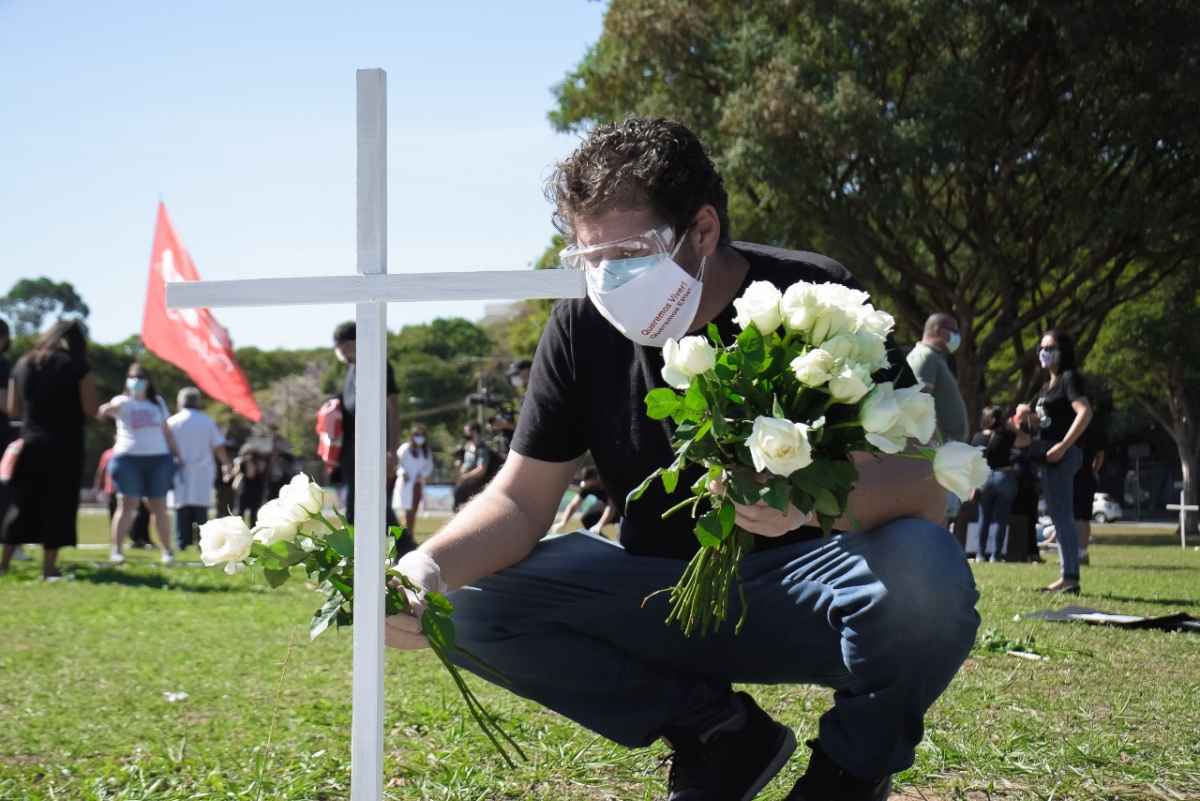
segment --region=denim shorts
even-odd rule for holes
[[[170,454],[152,455],[139,455],[121,454],[113,457],[109,464],[109,470],[119,494],[130,497],[151,499],[164,498],[171,487],[175,468],[173,459]]]

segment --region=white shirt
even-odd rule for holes
[[[139,400],[127,395],[119,395],[110,400],[117,426],[116,438],[113,450],[115,455],[165,455],[170,452],[163,431],[163,424],[167,419],[169,413],[160,397],[156,403],[148,400]]]
[[[397,452],[399,469],[403,474],[403,478],[406,483],[412,482],[415,478],[423,480],[429,477],[433,471],[433,459],[427,444],[424,449],[425,456],[417,455],[410,440],[400,444]]]
[[[213,449],[224,444],[224,436],[213,420],[200,410],[185,409],[169,418],[168,423],[176,442],[182,464],[175,477],[175,506],[209,506],[216,476]]]

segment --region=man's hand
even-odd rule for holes
[[[1046,462],[1053,464],[1057,464],[1063,459],[1067,451],[1067,447],[1064,447],[1064,443],[1060,441],[1047,450],[1046,455]]]
[[[734,504],[736,512],[735,524],[745,530],[755,535],[774,538],[779,537],[810,523],[815,519],[811,513],[804,513],[789,503],[787,512],[782,512],[762,501],[752,505]],[[722,482],[714,481],[709,484],[710,491],[718,495],[723,494],[724,488]]]
[[[399,614],[385,617],[384,626],[385,644],[390,647],[402,650],[418,650],[429,646],[428,641],[422,631],[420,621],[411,614]]]
[[[424,592],[419,594],[407,589],[398,578],[390,579],[389,585],[405,594],[408,599],[412,612],[385,617],[385,642],[388,646],[404,650],[413,650],[428,647],[429,643],[423,633],[419,619],[425,608],[423,593],[432,592],[445,593],[448,587],[441,576],[440,569],[435,561],[422,551],[416,550],[405,554],[391,571],[402,575]]]

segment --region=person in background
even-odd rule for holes
[[[333,335],[335,354],[338,360],[348,366],[341,396],[343,417],[343,440],[339,473],[346,489],[346,517],[350,522],[354,522],[355,484],[355,438],[357,401],[356,384],[356,323],[349,321],[337,326]],[[391,364],[385,361],[386,424],[384,448],[386,462],[384,496],[386,526],[397,526],[397,520],[389,502],[396,473],[396,456],[399,445],[399,425],[397,419],[397,397],[399,390]]]
[[[268,456],[255,449],[251,442],[246,442],[241,448],[238,456],[233,462],[232,473],[233,477],[231,486],[236,496],[236,515],[242,517],[251,528],[255,525],[258,511],[265,501]]]
[[[925,324],[922,338],[907,355],[907,362],[917,379],[934,398],[937,427],[945,441],[966,442],[968,435],[967,411],[951,361],[952,356],[958,349],[961,337],[956,319],[950,314],[939,312],[929,315]],[[949,521],[957,517],[961,506],[960,499],[953,493],[947,493],[946,517]]]
[[[108,447],[100,456],[100,460],[96,467],[96,473],[92,480],[92,491],[96,493],[96,501],[108,507],[108,525],[111,530],[113,520],[117,515],[117,494],[108,465],[112,461],[113,449]],[[133,525],[129,530],[129,548],[150,548],[150,510],[146,505],[146,501],[138,503],[137,514],[133,519]]]
[[[980,431],[972,438],[971,445],[983,448],[991,472],[986,483],[978,492],[977,498],[980,510],[979,547],[975,561],[1001,561],[1013,501],[1017,493],[1017,482],[1013,460],[1013,449],[1015,434],[1009,426],[1007,418],[1002,419],[1002,410],[996,406],[988,406],[981,412]]]
[[[404,511],[406,535],[401,545],[403,553],[415,547],[415,526],[417,514],[422,500],[425,481],[433,474],[434,462],[425,427],[418,423],[411,430],[409,439],[400,445],[397,454],[399,507]]]
[[[138,504],[144,499],[154,521],[163,565],[174,562],[166,498],[180,454],[167,423],[169,411],[141,365],[135,362],[128,369],[124,394],[115,396],[100,407],[99,414],[114,419],[118,427],[110,467],[118,495],[117,513],[113,522],[110,561],[117,565],[126,561],[121,548],[133,524]]]
[[[200,409],[202,396],[197,387],[187,387],[180,390],[177,396],[178,412],[166,421],[176,443],[180,460],[179,469],[175,476],[174,490],[176,510],[175,528],[177,549],[183,550],[195,542],[194,532],[207,521],[208,508],[211,502],[217,462],[227,472],[231,467],[231,462],[224,448],[224,436],[213,420]]]
[[[11,363],[7,354],[11,345],[10,330],[7,322],[0,318],[0,454],[3,454],[8,445],[17,438],[17,432],[10,421],[7,411],[8,407],[7,396],[9,381],[11,373]],[[10,505],[8,486],[0,481],[0,529],[3,528]],[[14,558],[21,560],[29,560],[19,546],[14,549]]]
[[[594,467],[583,467],[577,476],[576,493],[561,514],[551,531],[562,531],[573,516],[589,498],[595,499],[584,511],[579,523],[590,532],[597,534],[610,523],[615,523],[620,514],[600,479],[600,472]]]
[[[1042,490],[1048,513],[1054,523],[1061,562],[1061,578],[1044,588],[1045,592],[1079,594],[1080,586],[1078,533],[1075,526],[1074,481],[1084,458],[1078,443],[1091,422],[1092,412],[1083,378],[1076,370],[1074,340],[1063,331],[1051,329],[1042,336],[1038,352],[1039,362],[1045,373],[1034,407],[1040,423],[1040,440],[1048,445],[1042,470]]]
[[[937,425],[945,440],[965,442],[968,434],[967,411],[957,380],[950,366],[949,356],[957,351],[961,339],[957,321],[950,314],[939,312],[930,315],[925,324],[922,338],[908,354],[907,361],[919,381],[934,396]]]
[[[0,531],[0,572],[7,572],[17,543],[40,543],[43,548],[42,576],[48,581],[62,577],[56,563],[60,549],[77,544],[77,521],[84,454],[84,427],[87,419],[97,414],[96,388],[87,354],[87,340],[81,323],[76,320],[59,320],[16,365],[7,384],[6,401],[8,416],[23,419],[21,438],[23,445],[11,483],[18,516]]]
[[[482,428],[478,422],[471,421],[466,424],[463,431],[464,441],[462,448],[463,454],[458,478],[454,490],[454,507],[456,511],[482,490],[498,468],[498,458],[482,437]]]

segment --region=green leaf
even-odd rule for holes
[[[824,515],[831,516],[835,518],[840,515],[842,510],[835,497],[830,491],[824,488],[818,488],[817,492],[813,494],[815,504],[815,508],[819,515]]]
[[[454,624],[450,617],[430,608],[422,616],[421,621],[422,629],[430,641],[447,648],[453,648],[456,634]]]
[[[679,407],[681,403],[679,396],[674,390],[667,388],[656,388],[648,393],[645,398],[647,414],[651,419],[661,420],[673,415]]]
[[[790,492],[791,488],[787,478],[778,475],[770,480],[765,491],[762,496],[763,500],[770,506],[782,512],[786,512],[790,503]]]
[[[752,504],[757,502],[762,485],[757,481],[755,471],[742,465],[738,465],[730,469],[726,486],[726,490],[731,499],[737,503],[746,504]]]
[[[702,378],[697,377],[693,379],[683,399],[683,405],[688,411],[698,414],[706,410],[709,406],[705,396]]]
[[[662,471],[661,478],[664,489],[667,494],[672,494],[675,490],[678,482],[679,474],[679,470],[673,466]]]
[[[829,469],[837,483],[843,486],[848,487],[854,484],[858,477],[858,473],[857,469],[853,463],[848,461],[834,461],[829,464]]]
[[[276,588],[284,584],[290,576],[290,570],[286,568],[280,569],[264,568],[264,575],[268,583],[272,588]]]
[[[788,419],[781,404],[780,403],[777,395],[773,394],[772,397],[772,416],[779,419]]]
[[[325,539],[327,545],[340,555],[347,558],[353,558],[354,545],[352,536],[344,531],[340,530],[335,532],[330,533]]]
[[[724,347],[719,331],[715,323],[710,322],[707,326],[706,330],[711,343],[720,348]]]
[[[749,325],[737,338],[738,351],[741,355],[743,371],[756,375],[764,366],[765,354],[762,335],[754,325]]]
[[[694,529],[694,533],[697,539],[703,547],[715,548],[719,546],[724,538],[718,512],[709,512],[697,519]]]
[[[290,566],[304,562],[308,557],[308,553],[291,541],[284,540],[276,542],[269,546],[269,550],[277,556],[281,564],[285,566]]]
[[[729,536],[733,530],[736,518],[736,509],[734,503],[727,501],[722,503],[718,511],[718,518],[720,526],[722,540]]]
[[[742,396],[731,390],[727,392],[726,397],[732,402],[738,404],[744,404],[746,399]]]
[[[446,615],[451,615],[454,611],[454,607],[452,603],[446,596],[441,593],[430,591],[425,594],[425,600],[428,607]]]
[[[330,599],[315,613],[310,625],[309,637],[311,641],[325,631],[336,616],[341,606],[340,602]]]
[[[665,468],[657,468],[650,474],[636,487],[627,494],[626,501],[627,505],[637,500],[643,495],[655,478],[660,476]]]

